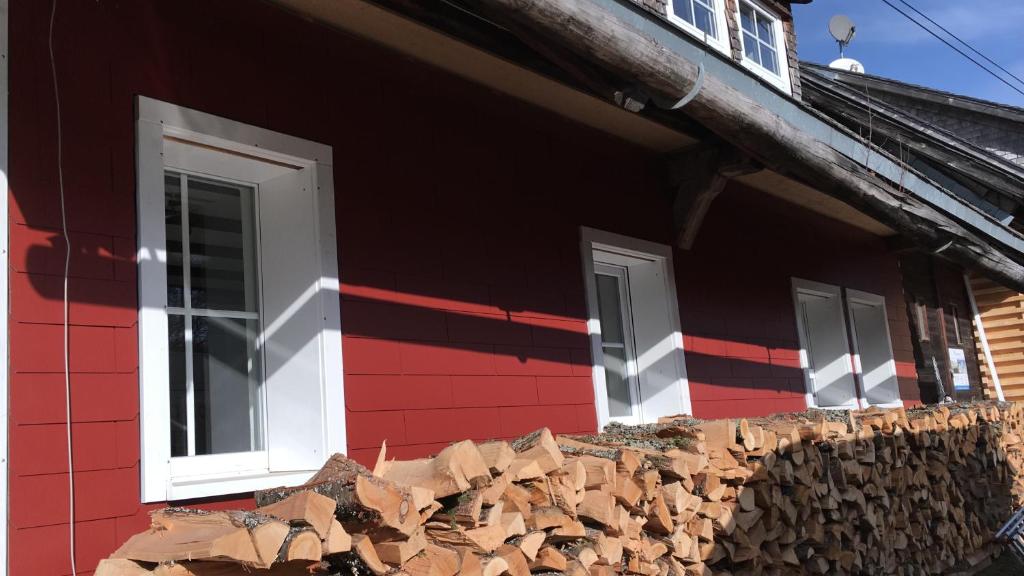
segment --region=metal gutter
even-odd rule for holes
[[[704,62],[706,73],[733,88],[747,94],[755,101],[794,126],[831,147],[839,153],[861,164],[882,177],[996,242],[1015,252],[1018,259],[1024,259],[1024,237],[999,222],[963,200],[937,186],[899,164],[884,152],[867,146],[857,137],[836,122],[768,86],[738,65],[706,48],[669,24],[655,19],[629,0],[590,0],[595,4],[624,22],[666,49],[696,63]]]

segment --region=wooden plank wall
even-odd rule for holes
[[[1024,400],[1024,295],[984,278],[973,277],[971,281],[972,290],[977,303],[1000,382],[1007,400]],[[979,335],[975,326],[974,336],[978,346],[979,364],[986,393],[991,399],[996,397],[995,391],[983,353]]]

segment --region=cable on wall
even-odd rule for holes
[[[64,378],[66,402],[66,425],[69,496],[69,544],[71,575],[77,576],[76,558],[75,499],[72,436],[70,366],[69,345],[69,274],[71,254],[71,242],[68,234],[64,187],[62,140],[62,125],[60,96],[53,44],[53,33],[58,0],[53,0],[51,10],[48,34],[48,45],[56,108],[58,179],[61,219],[61,230],[65,243],[65,253],[63,277],[63,348]]]

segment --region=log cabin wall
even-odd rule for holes
[[[984,327],[995,367],[1006,401],[1024,401],[1024,328],[1024,295],[985,278],[972,276],[971,284]],[[975,330],[973,337],[979,351],[977,359],[982,377],[982,384],[987,398],[998,397],[985,359],[980,350],[980,334]]]
[[[367,463],[385,438],[394,457],[419,456],[462,438],[512,437],[546,424],[558,432],[589,432],[596,428],[578,230],[583,225],[663,243],[671,242],[671,206],[653,154],[258,2],[185,0],[180,2],[62,3],[54,31],[64,130],[64,168],[71,243],[71,357],[79,571],[89,571],[122,540],[145,527],[154,504],[139,504],[139,409],[133,97],[141,94],[334,146],[349,454]],[[693,253],[676,255],[681,314],[698,417],[802,409],[790,276],[827,281],[886,295],[891,319],[899,318],[897,265],[878,239],[746,188],[730,187],[715,203]],[[10,545],[12,574],[67,575],[67,480],[61,342],[63,248],[57,183],[54,102],[47,53],[48,3],[20,2],[11,4],[11,362]],[[251,494],[212,498],[203,504],[210,508],[247,505]],[[909,346],[894,323],[895,349]]]

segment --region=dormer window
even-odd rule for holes
[[[789,79],[782,19],[752,0],[739,0],[738,5],[740,28],[740,36],[743,56],[742,63],[749,69],[788,94],[791,90]]]
[[[725,15],[724,0],[669,0],[667,4],[667,13],[669,20],[684,30],[726,54],[729,52],[728,37],[726,33],[727,27],[724,16]]]

